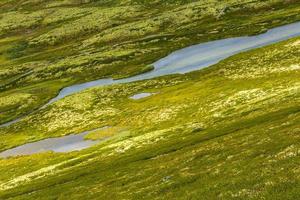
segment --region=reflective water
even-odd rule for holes
[[[67,96],[91,87],[108,85],[120,83],[125,83],[153,78],[165,75],[180,73],[185,73],[201,69],[210,66],[235,54],[252,49],[265,46],[271,44],[291,38],[296,36],[300,36],[300,22],[295,23],[271,29],[265,33],[259,35],[253,36],[240,37],[218,40],[214,41],[191,46],[174,52],[166,57],[159,60],[153,64],[155,68],[149,72],[132,77],[118,80],[106,79],[101,79],[80,84],[73,85],[65,88],[54,98],[48,103],[48,105]]]
[[[89,147],[100,142],[101,141],[84,140],[84,137],[92,131],[87,131],[86,131],[79,134],[68,135],[66,136],[54,138],[50,138],[35,142],[26,144],[7,150],[0,153],[0,157],[4,158],[12,156],[27,155],[44,152],[50,151],[57,152],[68,152],[81,150]],[[105,128],[101,128],[99,129],[91,130],[93,131],[103,129]]]
[[[136,94],[130,97],[130,99],[132,99],[136,100],[148,97],[154,94],[152,93],[138,93],[140,94]]]
[[[201,69],[210,66],[235,54],[252,49],[261,47],[281,41],[297,36],[300,36],[300,22],[295,23],[271,29],[265,33],[254,36],[238,37],[213,41],[191,46],[174,52],[166,57],[159,60],[153,64],[155,68],[149,72],[132,77],[118,80],[114,80],[109,78],[105,79],[101,79],[80,84],[73,85],[62,89],[56,97],[52,99],[41,108],[44,108],[50,104],[67,96],[95,86],[102,86],[123,83],[127,83],[136,81],[149,79],[165,75],[181,73],[185,73]],[[20,119],[19,119],[3,124],[0,127],[8,126],[19,121]]]

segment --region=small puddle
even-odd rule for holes
[[[103,127],[96,129],[92,130],[83,132],[79,134],[74,134],[61,137],[54,138],[50,138],[31,143],[29,143],[1,152],[0,155],[1,158],[6,158],[12,156],[30,155],[38,153],[50,151],[57,152],[69,152],[82,150],[92,146],[106,139],[108,139],[107,138],[100,140],[95,141],[91,140],[85,140],[84,137],[91,132],[107,128],[108,127]]]
[[[138,93],[140,94],[136,94],[130,97],[130,99],[136,100],[148,97],[154,95],[154,93]]]

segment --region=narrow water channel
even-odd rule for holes
[[[218,62],[238,53],[276,43],[293,37],[300,36],[300,22],[295,23],[274,28],[269,30],[265,33],[258,35],[232,38],[213,41],[191,46],[174,52],[166,57],[161,59],[154,63],[154,70],[146,73],[123,79],[116,80],[110,79],[101,79],[80,84],[73,85],[62,89],[58,95],[47,103],[48,105],[67,96],[95,86],[101,86],[122,83],[127,83],[136,81],[149,79],[161,76],[181,73],[181,74],[201,69],[212,65],[218,63]]]
[[[181,74],[201,69],[216,64],[218,62],[238,53],[272,44],[291,38],[298,36],[300,36],[300,22],[290,24],[278,27],[269,30],[265,33],[253,36],[238,37],[219,40],[203,43],[178,50],[163,58],[154,63],[153,62],[154,70],[146,73],[123,79],[115,80],[109,78],[96,80],[80,84],[77,84],[63,88],[56,97],[55,97],[42,107],[43,108],[67,96],[95,86],[102,86],[123,83],[127,83],[136,81],[149,79],[161,76],[181,73]],[[1,125],[0,127],[6,127],[18,122],[24,117],[19,118]]]
[[[73,85],[62,89],[58,95],[47,103],[44,107],[67,96],[95,86],[99,86],[110,85],[120,83],[127,83],[136,81],[149,79],[165,75],[181,73],[185,73],[201,69],[207,67],[238,53],[276,43],[293,37],[300,36],[300,22],[295,23],[271,29],[265,33],[259,35],[253,36],[239,37],[219,40],[195,45],[176,51],[166,57],[159,60],[153,64],[155,69],[149,72],[132,77],[118,80],[108,79],[101,79],[80,84]],[[17,155],[27,155],[40,152],[48,151],[65,152],[83,149],[95,144],[100,141],[90,141],[84,140],[84,136],[89,133],[89,131],[79,134],[66,136],[59,138],[51,138],[32,143],[26,144],[0,153],[0,157],[5,157]],[[23,118],[19,118],[12,121],[1,125],[0,127],[6,127],[19,121]],[[147,94],[143,94],[133,97],[133,99],[143,98]]]

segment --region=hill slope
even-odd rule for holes
[[[65,1],[29,0],[2,0],[0,6],[0,46],[0,90],[1,106],[0,123],[9,121],[25,114],[43,105],[63,87],[72,84],[105,77],[121,78],[144,72],[152,69],[151,64],[160,58],[177,49],[201,42],[241,35],[247,35],[262,32],[271,27],[289,23],[299,20],[299,1],[254,1],[250,0],[236,1],[230,0],[218,1],[214,0],[206,1],[119,1],[115,0],[105,1],[87,1],[69,0]]]
[[[0,160],[0,199],[127,199],[295,199],[299,198],[300,106],[300,37],[233,56],[209,68],[187,74],[167,76],[133,83],[93,88],[67,97],[38,112],[29,115],[14,125],[0,129],[0,149],[4,150],[25,143],[51,137],[59,136],[106,126],[111,126],[107,130],[90,133],[86,138],[97,139],[109,136],[110,139],[83,151],[68,153],[46,153]],[[6,121],[38,107],[55,95],[62,86],[106,76],[119,77],[139,73],[155,60],[178,48],[203,41],[261,32],[267,28],[298,20],[299,6],[297,1],[221,1],[183,1],[154,1],[150,3],[141,1],[17,1],[9,0],[0,2],[2,15],[0,19],[1,49],[2,91],[1,95],[2,121]],[[142,92],[150,92],[155,94],[145,99],[133,100],[128,97]],[[98,26],[102,21],[104,28],[100,30]],[[71,9],[74,15],[69,15]]]

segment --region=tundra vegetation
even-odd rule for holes
[[[0,160],[0,199],[63,199],[67,196],[71,199],[275,199],[298,199],[300,190],[300,136],[300,38],[294,38],[283,42],[236,55],[208,68],[182,75],[171,75],[132,83],[92,88],[64,98],[43,109],[28,115],[18,123],[0,129],[0,151],[30,142],[105,127],[109,128],[89,133],[85,138],[95,139],[110,138],[88,149],[77,152],[63,153],[48,152],[29,156],[12,157]],[[89,1],[67,0],[56,1],[44,0],[1,0],[0,5],[0,121],[5,122],[33,111],[40,107],[57,94],[60,89],[69,85],[105,77],[121,78],[131,76],[149,70],[151,63],[177,49],[197,43],[224,38],[261,33],[270,28],[299,20],[300,5],[298,1],[222,0],[195,1],[167,0],[146,1],[124,0]],[[150,92],[154,95],[141,99],[135,100],[129,97],[142,92]]]

